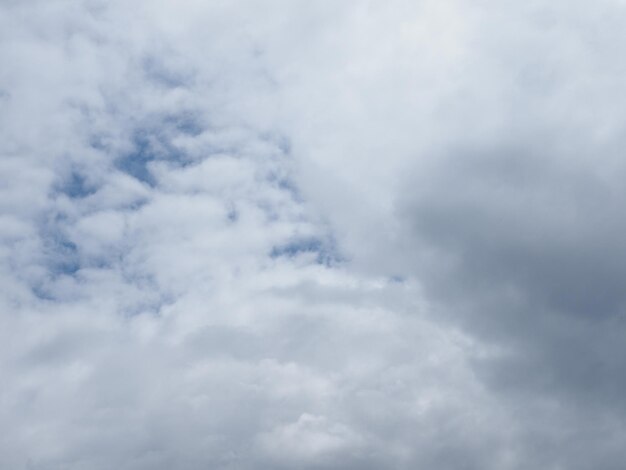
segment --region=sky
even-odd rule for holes
[[[0,470],[244,470],[261,469],[618,470],[626,459],[626,186],[626,86],[626,5],[625,1],[401,0],[178,0],[0,0]]]

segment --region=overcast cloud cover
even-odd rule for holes
[[[0,470],[324,469],[623,469],[626,461],[626,157],[626,3],[621,1],[289,0],[82,0],[0,0]]]

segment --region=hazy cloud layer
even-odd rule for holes
[[[40,1],[0,2],[0,396],[0,469],[255,469],[260,468],[619,469],[626,458],[626,403],[624,399],[626,275],[625,229],[623,54],[626,8],[620,1],[581,2],[303,1]]]

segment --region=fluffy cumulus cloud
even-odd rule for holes
[[[626,104],[623,91],[626,5],[617,0],[540,2],[435,0],[345,1],[183,1],[0,1],[0,468],[20,470],[300,469],[619,469],[626,458],[626,401],[623,396],[626,361],[626,250],[624,246]]]

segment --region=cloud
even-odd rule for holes
[[[622,145],[621,4],[606,0],[591,9],[586,3],[501,2],[285,2],[108,2],[90,1],[4,2],[0,5],[0,210],[0,459],[0,467],[16,469],[440,468],[444,469],[621,468],[624,451],[623,350]]]

